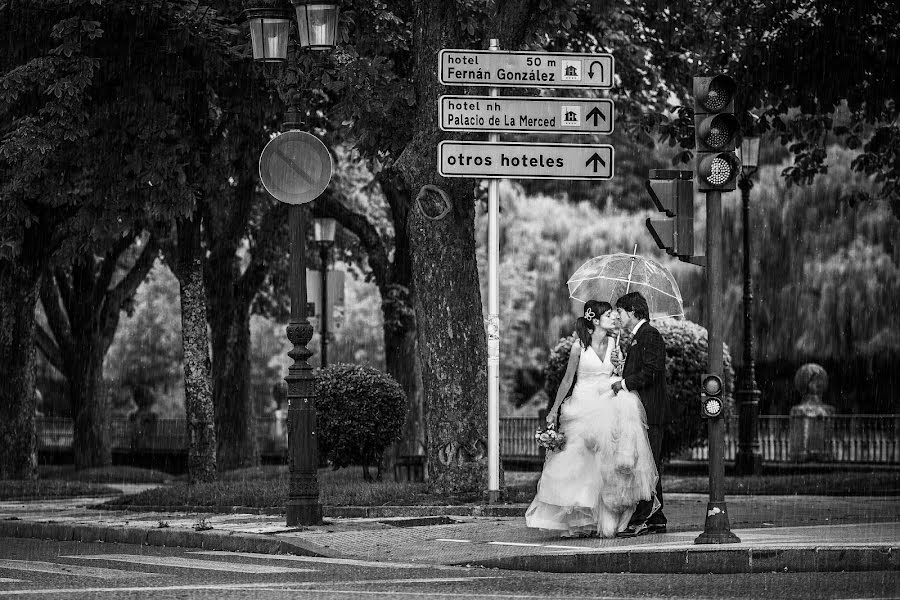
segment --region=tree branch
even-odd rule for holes
[[[259,242],[252,250],[251,260],[244,272],[235,282],[235,296],[242,304],[247,305],[251,302],[256,292],[263,284],[277,252],[282,252],[284,247],[278,234],[278,229],[287,221],[287,206],[281,202],[275,202],[263,216],[256,238]]]
[[[159,253],[159,247],[156,236],[151,233],[142,251],[129,271],[115,287],[106,294],[99,317],[103,336],[105,340],[111,339],[115,332],[119,319],[119,313],[126,302],[132,298],[152,267]]]
[[[99,307],[102,303],[116,269],[120,256],[130,247],[134,240],[134,236],[130,235],[126,235],[116,240],[114,244],[107,250],[99,272],[95,280],[92,306]]]
[[[46,331],[40,324],[36,324],[35,330],[36,332],[35,339],[37,347],[52,366],[64,374],[62,356],[59,347],[51,334]]]
[[[350,210],[335,196],[333,191],[329,189],[317,201],[318,212],[324,216],[336,219],[344,229],[348,230],[356,236],[367,253],[369,266],[372,270],[377,285],[382,288],[392,283],[394,278],[392,273],[391,264],[385,244],[376,228],[371,224],[365,216]]]
[[[62,352],[61,363],[64,356],[72,353],[73,341],[67,315],[62,308],[57,276],[49,274],[42,278],[40,293],[41,301],[49,326],[58,348]]]

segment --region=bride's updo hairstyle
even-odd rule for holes
[[[583,347],[586,348],[591,344],[592,336],[594,329],[593,319],[599,319],[602,314],[612,309],[610,304],[602,301],[590,300],[584,305],[584,316],[577,319],[575,326],[576,333]]]

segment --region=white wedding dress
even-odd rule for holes
[[[569,536],[596,532],[604,537],[614,537],[617,532],[626,528],[639,500],[655,499],[655,489],[658,475],[647,435],[645,410],[638,396],[630,392],[612,393],[611,384],[622,378],[612,375],[614,367],[610,360],[612,343],[609,343],[603,361],[590,346],[582,349],[572,396],[564,401],[558,421],[558,429],[566,435],[562,450],[548,451],[535,497],[526,513],[526,526],[533,528],[560,531]]]

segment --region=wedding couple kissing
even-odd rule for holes
[[[665,345],[661,335],[649,322],[648,304],[640,293],[632,292],[619,297],[614,306],[606,302],[591,300],[585,303],[583,316],[576,320],[577,340],[572,346],[566,371],[546,421],[565,434],[565,443],[560,449],[548,452],[534,499],[526,513],[527,527],[561,532],[563,537],[630,537],[666,531],[662,490],[658,468],[668,408],[665,374]],[[624,358],[615,335],[618,329],[632,334]]]

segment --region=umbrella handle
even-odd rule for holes
[[[633,249],[632,260],[630,268],[627,282],[626,287],[626,294],[629,293],[631,280],[632,278],[634,264],[636,260],[636,256],[637,244],[635,244]]]

